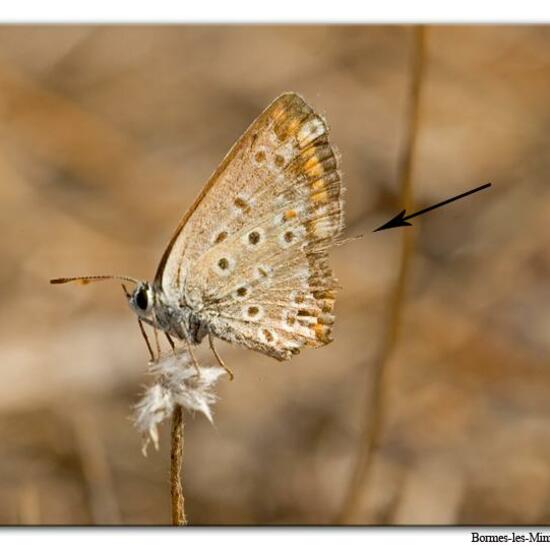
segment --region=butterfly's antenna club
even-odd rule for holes
[[[139,281],[133,278],[127,276],[109,275],[98,275],[94,276],[87,276],[69,277],[55,278],[50,280],[50,284],[63,284],[73,282],[78,283],[84,285],[96,282],[107,280],[120,280],[134,283],[135,284],[139,284]]]

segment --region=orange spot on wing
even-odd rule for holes
[[[287,134],[290,135],[295,135],[300,125],[300,121],[298,119],[292,118],[294,119],[290,120],[287,129]]]
[[[325,183],[323,179],[318,179],[312,183],[311,187],[313,191],[319,191],[324,190],[325,186]]]
[[[314,155],[308,159],[304,164],[303,166],[305,171],[308,171],[312,169],[318,164],[318,160],[316,156]]]
[[[292,210],[287,210],[283,215],[283,221],[286,222],[296,217],[297,216],[297,212],[296,211],[291,209]]]
[[[322,191],[315,194],[311,196],[311,198],[312,202],[317,203],[321,203],[328,202],[328,194],[326,191]]]
[[[323,168],[316,158],[317,157],[313,157],[307,161],[304,165],[304,169],[307,175],[311,178],[319,178],[323,173]]]
[[[330,328],[320,323],[316,323],[313,327],[315,333],[316,339],[320,341],[325,344],[331,342],[331,333]]]

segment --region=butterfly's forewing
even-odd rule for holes
[[[327,261],[327,249],[343,227],[342,185],[335,155],[329,143],[325,122],[297,94],[285,94],[273,102],[252,125],[230,152],[182,223],[163,258],[157,274],[157,282],[171,299],[188,304],[208,326],[213,334],[228,341],[237,342],[280,359],[286,359],[305,345],[318,346],[331,341],[335,283]]]
[[[230,150],[181,221],[164,253],[157,270],[155,281],[170,298],[179,299],[188,269],[201,255],[222,240],[226,234],[224,228],[229,225],[238,225],[241,221],[240,217],[234,215],[236,210],[239,215],[245,206],[241,199],[250,187],[260,188],[272,179],[267,166],[262,170],[251,156],[251,152],[258,152],[261,147],[266,147],[266,131],[279,112],[289,109],[297,98],[296,94],[284,94],[275,100],[251,125]]]

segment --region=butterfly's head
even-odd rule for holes
[[[140,318],[147,319],[150,317],[155,301],[155,294],[151,285],[146,281],[138,282],[133,292],[127,294],[128,299],[130,306]]]

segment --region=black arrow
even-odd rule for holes
[[[412,225],[407,220],[411,219],[432,210],[440,207],[464,197],[482,190],[491,186],[491,182],[481,186],[431,206],[414,213],[406,216],[406,210],[402,210],[401,212],[384,224],[373,231],[375,232],[392,228]]]

